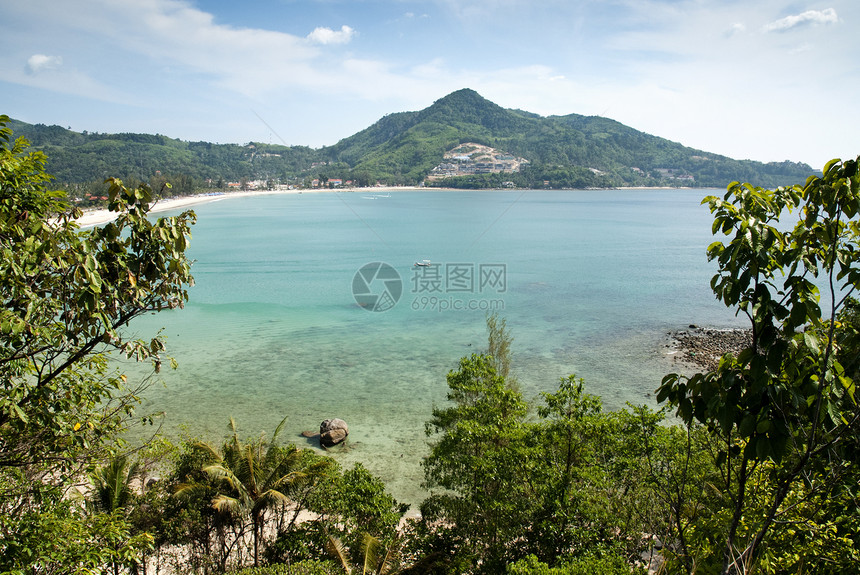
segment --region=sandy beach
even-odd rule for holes
[[[361,188],[347,187],[334,189],[322,188],[239,191],[217,192],[211,192],[197,195],[163,199],[158,201],[151,209],[149,213],[155,213],[185,208],[200,204],[232,198],[262,195],[287,194],[346,193],[381,194],[401,191],[468,192],[496,192],[501,190],[497,188],[470,190],[452,188],[407,186],[382,186]],[[105,209],[86,210],[76,222],[83,228],[105,224],[113,220],[117,215]],[[630,187],[631,188],[615,188],[634,190],[673,189],[677,188]],[[524,190],[506,190],[501,191],[526,191]]]
[[[263,195],[315,193],[329,193],[333,192],[346,193],[354,192],[365,193],[385,193],[401,191],[418,191],[424,189],[416,186],[400,186],[396,187],[350,188],[326,189],[321,188],[311,189],[267,190],[257,191],[246,191],[215,193],[209,193],[192,196],[169,198],[160,200],[152,206],[150,213],[156,213],[187,208],[200,204],[232,198]],[[78,225],[83,228],[106,224],[114,219],[118,214],[105,209],[86,210],[77,220]]]

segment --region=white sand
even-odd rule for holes
[[[227,192],[213,195],[208,194],[164,199],[160,200],[152,206],[150,213],[156,213],[190,207],[194,205],[231,198],[262,195],[312,193],[341,192],[386,193],[394,191],[418,191],[426,188],[401,186],[397,187],[347,188],[329,189],[318,188],[312,189],[303,189]],[[105,224],[116,218],[117,214],[106,209],[86,210],[77,221],[78,225],[83,228]],[[430,188],[437,191],[439,188]]]

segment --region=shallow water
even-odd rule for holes
[[[716,301],[707,286],[715,267],[705,259],[712,217],[699,201],[712,190],[622,190],[614,191],[394,192],[388,198],[370,193],[291,194],[227,199],[194,207],[198,215],[190,250],[196,282],[186,309],[143,318],[132,327],[143,336],[164,325],[170,354],[179,361],[179,370],[164,374],[165,385],[148,389],[145,410],[164,412],[169,433],[186,424],[190,433],[216,442],[225,435],[228,418],[233,416],[244,434],[270,433],[284,416],[290,416],[281,437],[305,446],[302,430],[316,430],[323,419],[341,416],[350,426],[349,449],[333,452],[346,466],[358,460],[384,479],[397,499],[415,503],[422,498],[420,460],[427,450],[424,426],[433,407],[445,402],[445,376],[463,356],[486,348],[486,310],[497,309],[513,335],[513,369],[527,398],[555,389],[558,379],[572,373],[585,378],[589,391],[602,396],[608,408],[653,401],[649,396],[672,366],[663,347],[666,332],[692,324],[738,326],[734,316]],[[390,310],[377,312],[358,305],[353,292],[365,286],[372,296],[397,293],[396,279],[400,281],[399,300]],[[393,267],[393,275],[355,282],[358,270],[377,261]],[[428,259],[432,266],[415,268],[413,262]]]

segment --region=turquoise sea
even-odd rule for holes
[[[513,369],[527,398],[555,389],[560,377],[575,373],[611,410],[628,402],[653,404],[652,393],[673,366],[664,346],[667,332],[695,324],[725,327],[741,325],[712,295],[707,284],[716,267],[705,258],[705,247],[712,241],[709,212],[700,199],[719,190],[603,190],[599,191],[417,191],[286,194],[228,198],[194,207],[199,219],[190,247],[195,281],[187,308],[141,319],[131,327],[144,336],[163,326],[170,354],[178,360],[179,370],[162,374],[164,382],[147,390],[144,411],[165,411],[165,429],[173,434],[184,424],[193,435],[220,442],[232,415],[245,435],[269,434],[284,416],[289,417],[281,437],[300,446],[310,445],[300,434],[330,417],[344,418],[350,426],[349,448],[332,452],[347,467],[358,460],[384,479],[397,499],[415,503],[422,497],[420,460],[428,448],[423,426],[434,406],[445,403],[446,376],[462,356],[486,349],[486,311],[498,310],[513,335]],[[429,260],[429,266],[414,267],[415,261]]]

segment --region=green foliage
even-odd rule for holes
[[[151,528],[156,537],[156,545],[186,545],[187,564],[197,569],[214,569],[223,573],[230,564],[242,564],[241,542],[247,540],[255,555],[255,564],[289,564],[326,557],[326,544],[330,534],[349,542],[350,560],[358,561],[363,534],[370,530],[387,549],[396,536],[396,527],[407,506],[399,505],[385,490],[384,484],[360,465],[343,472],[335,461],[312,450],[280,445],[278,441],[280,426],[271,439],[262,436],[247,441],[240,438],[234,422],[230,422],[231,437],[219,448],[189,438],[182,442],[172,465],[172,471],[162,487],[168,496],[153,501],[164,510]]]
[[[312,163],[318,160],[316,151],[304,146],[282,146],[258,143],[250,143],[244,146],[203,142],[185,142],[158,135],[78,133],[57,126],[33,125],[12,121],[15,131],[28,137],[35,147],[51,157],[50,168],[59,181],[69,184],[78,184],[104,180],[109,173],[126,180],[146,182],[154,189],[160,189],[160,182],[165,179],[173,184],[173,194],[180,195],[191,193],[202,187],[215,188],[218,180],[237,181],[243,179],[289,179],[310,168]]]
[[[247,568],[237,571],[229,572],[233,575],[339,575],[343,572],[334,566],[331,562],[325,561],[302,561],[286,565],[288,564],[276,564],[263,567]]]
[[[400,566],[400,541],[396,539],[384,547],[381,540],[369,534],[365,533],[360,541],[360,554],[352,553],[358,560],[354,562],[350,558],[350,554],[338,537],[329,536],[327,540],[327,549],[330,555],[334,557],[348,575],[360,570],[363,575],[389,575],[396,572]]]
[[[396,536],[396,528],[402,516],[408,509],[408,505],[399,504],[385,489],[384,483],[372,474],[360,463],[356,463],[354,467],[340,473],[333,473],[326,477],[311,502],[312,509],[337,526],[342,535],[369,533],[388,541]]]
[[[551,567],[545,563],[540,562],[535,555],[531,555],[507,566],[506,571],[507,575],[630,575],[632,571],[628,563],[621,556],[610,553],[604,556],[586,556],[575,559],[558,567]]]
[[[562,380],[556,393],[542,393],[544,404],[537,410],[544,424],[535,427],[537,445],[542,447],[542,465],[536,466],[531,479],[541,506],[532,522],[530,537],[532,549],[541,557],[554,558],[570,552],[579,552],[599,542],[601,529],[612,525],[610,516],[599,518],[601,508],[608,510],[605,499],[594,487],[606,481],[602,467],[595,464],[601,455],[601,440],[606,437],[605,420],[601,416],[601,403],[598,397],[584,393],[584,381],[571,376]],[[589,529],[583,529],[583,517],[589,517]]]
[[[615,472],[620,473],[636,495],[623,502],[628,514],[631,508],[638,517],[640,529],[655,541],[647,550],[656,555],[660,554],[669,573],[715,572],[721,559],[712,542],[713,531],[701,528],[706,525],[713,525],[726,505],[719,488],[720,478],[711,437],[702,426],[667,425],[662,412],[654,412],[644,407],[635,407],[612,415],[624,431],[621,435],[627,442],[617,445],[616,452],[626,455],[621,460],[625,464]],[[654,547],[656,541],[671,542],[659,551]]]
[[[424,464],[428,486],[445,490],[432,492],[422,505],[422,521],[412,525],[410,554],[421,556],[412,572],[450,573],[467,571],[496,572],[530,554],[548,565],[589,565],[583,569],[614,568],[621,566],[630,573],[630,565],[647,546],[644,533],[673,535],[669,516],[654,513],[660,494],[655,460],[675,454],[677,430],[663,426],[663,415],[643,408],[604,414],[600,398],[584,392],[584,382],[574,376],[562,379],[556,392],[543,394],[537,421],[526,421],[526,403],[495,374],[492,357],[475,355],[461,360],[459,371],[449,374],[451,408],[436,409],[427,430],[441,433]],[[655,462],[649,467],[649,455]]]
[[[377,547],[392,551],[398,538],[397,527],[403,515],[408,509],[408,505],[400,504],[386,491],[384,483],[359,463],[344,472],[332,462],[331,472],[322,480],[307,501],[308,509],[317,515],[316,519],[279,531],[278,538],[266,553],[270,561],[291,561],[302,558],[318,557],[324,552],[330,553],[332,541],[337,541],[345,561],[350,565],[363,564],[367,558],[366,542],[370,536],[378,543]]]
[[[151,537],[147,534],[131,536],[130,527],[121,512],[88,514],[73,502],[63,498],[62,493],[55,491],[50,494],[44,493],[39,506],[30,506],[13,516],[6,513],[0,514],[0,570],[4,573],[22,574],[36,572],[50,574],[93,572],[102,572],[107,565],[134,563],[151,544]]]
[[[129,461],[126,455],[117,455],[106,465],[100,466],[90,474],[93,489],[90,499],[93,509],[97,511],[111,513],[115,511],[122,510],[130,503],[134,495],[131,486],[131,482],[138,474],[137,464]]]
[[[856,345],[853,309],[843,313],[850,295],[860,288],[857,244],[860,234],[857,218],[860,201],[860,177],[856,160],[828,162],[821,177],[811,176],[805,186],[767,190],[747,184],[732,184],[723,198],[705,198],[715,216],[713,231],[729,237],[728,243],[717,241],[707,248],[709,258],[718,262],[719,270],[710,283],[718,299],[749,319],[753,336],[751,346],[735,356],[725,355],[716,370],[688,378],[675,374],[665,377],[657,398],[670,403],[689,426],[696,420],[705,426],[721,448],[717,460],[724,477],[720,486],[728,511],[716,536],[724,539],[723,571],[730,574],[757,564],[767,546],[771,528],[798,508],[786,505],[792,495],[817,485],[808,496],[812,497],[831,481],[842,481],[841,461],[856,461],[860,415],[855,396],[856,348],[841,345]],[[798,220],[791,229],[780,220],[791,212],[798,212]],[[810,484],[812,470],[822,474],[822,480]],[[749,523],[754,510],[762,520]],[[843,357],[852,370],[848,372],[842,364]]]
[[[435,568],[450,573],[456,568],[498,573],[505,565],[531,553],[552,565],[564,560],[577,561],[597,549],[611,549],[610,555],[621,557],[622,564],[640,552],[647,514],[638,512],[653,503],[653,493],[646,481],[641,447],[636,443],[641,431],[629,414],[602,414],[600,398],[584,393],[583,381],[571,376],[562,380],[556,392],[543,394],[544,403],[538,410],[539,422],[526,421],[527,403],[495,371],[496,358],[488,355],[474,355],[461,359],[459,369],[448,374],[450,407],[434,409],[427,434],[442,434],[436,438],[424,463],[427,485],[434,489],[421,506],[424,523],[413,528],[424,554],[435,557]],[[499,334],[499,319],[489,323],[491,339]],[[646,525],[664,528],[656,520]]]
[[[147,534],[132,535],[122,507],[129,495],[118,485],[129,478],[117,467],[113,478],[119,482],[109,486],[111,473],[103,469],[93,475],[105,481],[97,484],[101,513],[88,513],[67,498],[71,485],[86,476],[100,458],[107,458],[115,448],[116,434],[126,426],[147,380],[130,387],[125,376],[108,368],[107,356],[112,352],[139,360],[150,360],[157,372],[165,346],[159,336],[148,340],[129,340],[123,332],[131,320],[143,314],[183,306],[192,280],[185,252],[194,212],[153,221],[148,218],[153,193],[145,185],[130,190],[118,180],[110,180],[109,207],[119,215],[111,225],[81,232],[74,221],[80,212],[71,207],[63,191],[49,190],[44,153],[29,151],[26,139],[13,140],[8,117],[0,115],[0,292],[4,301],[0,313],[0,514],[3,518],[0,551],[4,566],[13,569],[65,572],[77,567],[97,570],[107,564],[126,564],[139,556],[152,540]]]
[[[327,547],[330,535],[325,521],[321,520],[303,522],[278,531],[276,538],[266,548],[264,552],[265,561],[269,564],[275,564],[284,563],[293,564],[300,561],[306,561],[324,557],[331,557]]]
[[[217,187],[219,181],[278,180],[282,183],[297,183],[317,177],[351,179],[358,185],[374,185],[377,181],[387,185],[419,184],[449,151],[465,141],[485,144],[528,159],[532,164],[520,173],[486,174],[444,180],[432,184],[465,189],[496,188],[511,180],[519,189],[606,188],[623,185],[724,187],[732,179],[743,179],[765,187],[800,183],[811,170],[810,166],[788,162],[767,164],[736,160],[688,148],[673,142],[643,133],[606,118],[575,115],[543,117],[517,110],[508,110],[491,103],[470,89],[455,91],[422,111],[390,114],[364,130],[333,145],[314,150],[306,147],[253,143],[243,146],[180,141],[146,134],[78,134],[59,127],[16,123],[16,130],[29,135],[35,145],[52,156],[52,169],[62,182],[79,183],[101,180],[118,165],[127,171],[116,174],[126,179],[146,182],[158,190],[158,172],[177,186],[174,193],[181,194],[190,188]]]
[[[426,425],[428,435],[442,434],[431,446],[431,451],[424,463],[427,486],[445,490],[434,493],[422,504],[422,515],[429,520],[450,521],[462,531],[473,552],[484,558],[489,570],[503,563],[508,545],[523,534],[528,518],[522,505],[527,501],[518,468],[526,458],[525,424],[526,406],[520,394],[507,387],[503,378],[496,374],[493,357],[474,354],[461,359],[458,370],[447,374],[451,407],[434,409],[432,420]]]
[[[516,110],[506,110],[484,99],[472,90],[464,89],[448,95],[423,111],[388,115],[372,126],[319,152],[329,161],[344,162],[353,168],[369,172],[387,183],[417,183],[442,161],[443,153],[464,142],[480,143],[529,159],[531,166],[519,174],[491,174],[448,179],[432,184],[456,188],[496,188],[506,181],[514,181],[517,187],[542,189],[546,180],[549,188],[613,187],[622,185],[653,186],[657,185],[722,187],[735,178],[742,177],[761,185],[773,186],[800,183],[811,170],[807,165],[789,163],[771,164],[735,160],[685,147],[676,143],[640,132],[605,118],[574,115],[544,118]]]
[[[4,389],[0,399],[0,427],[4,436],[0,448],[0,467],[27,465],[48,460],[69,464],[76,454],[100,443],[102,438],[113,435],[137,400],[136,393],[126,387],[126,377],[110,373],[104,355],[110,349],[139,360],[150,359],[160,367],[163,344],[159,337],[146,341],[125,340],[120,330],[139,314],[182,306],[187,298],[186,286],[193,282],[185,253],[193,212],[153,222],[147,218],[152,193],[145,185],[131,191],[113,179],[110,191],[110,208],[119,214],[116,221],[104,227],[79,232],[73,218],[77,215],[60,192],[46,190],[45,156],[38,152],[26,153],[27,142],[21,138],[9,146],[10,132],[5,127],[0,132],[0,289],[5,301],[0,313],[0,369]]]
[[[206,443],[197,443],[194,448],[203,454],[204,465],[202,470],[213,484],[186,483],[177,487],[178,494],[210,489],[214,485],[216,492],[210,501],[214,511],[236,518],[249,515],[251,521],[255,566],[259,566],[259,546],[264,537],[265,515],[267,510],[292,504],[291,495],[313,486],[329,472],[331,462],[328,458],[315,456],[292,445],[285,447],[278,444],[277,439],[286,417],[276,429],[270,441],[261,436],[255,440],[243,443],[239,438],[235,422],[230,420],[231,436],[218,451]]]
[[[488,333],[488,345],[487,354],[493,358],[496,372],[500,377],[504,378],[509,386],[512,382],[510,372],[512,359],[511,356],[511,345],[513,341],[513,337],[507,329],[507,323],[505,318],[500,318],[496,312],[488,315],[486,320]]]

